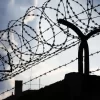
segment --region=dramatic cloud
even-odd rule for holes
[[[7,28],[7,25],[9,21],[13,19],[13,20],[17,19],[25,14],[25,11],[31,6],[32,6],[36,4],[35,0],[28,0],[30,1],[24,0],[1,0],[0,5],[0,29],[4,29]]]
[[[6,29],[9,21],[11,20],[15,20],[24,15],[26,10],[31,6],[36,5],[36,1],[34,0],[1,0],[0,3],[0,30],[2,30]],[[2,92],[6,90],[6,89],[10,89],[12,86],[12,82],[10,81],[6,81],[4,82],[0,82],[0,92]],[[15,42],[17,45],[17,41],[15,41],[15,38],[13,34],[11,34],[11,38],[14,44]],[[26,24],[27,23],[33,20],[33,18],[29,17],[31,18],[27,18],[26,20]],[[9,45],[5,42],[2,43],[6,46],[6,48],[10,49],[9,48]],[[2,52],[2,56],[6,53],[4,52],[0,51],[0,54]],[[6,35],[2,38],[6,40],[7,36],[6,38]],[[1,47],[1,42],[0,45]]]

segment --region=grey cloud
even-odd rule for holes
[[[15,0],[15,4],[18,6],[21,6],[26,7],[30,6],[34,4],[34,1],[32,0]]]
[[[11,88],[10,86],[11,86],[10,82],[6,81],[5,82],[1,82],[0,85],[0,92],[4,92],[4,89],[8,89],[7,90]]]
[[[1,0],[0,3],[0,30],[7,28],[7,25],[9,21],[13,19],[17,19],[22,16],[23,16],[25,12],[29,7],[34,5],[35,4],[35,0],[14,0],[13,4],[9,2],[11,2],[11,0]]]
[[[34,1],[36,0],[14,0],[13,5],[12,2],[11,4],[12,0],[0,0],[0,30],[6,29],[7,27],[8,22],[11,20],[15,20],[24,15],[24,14],[27,9],[28,8],[36,3]],[[9,88],[11,88],[11,85],[9,81],[4,81],[6,82],[0,82],[0,92],[4,91]],[[6,43],[4,43],[5,47],[7,45],[8,46]],[[10,47],[6,47],[8,48]],[[1,50],[0,52],[1,54]]]

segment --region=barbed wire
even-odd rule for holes
[[[79,59],[77,58],[74,59],[67,63],[57,67],[42,74],[27,81],[22,84],[24,85],[30,82],[31,81],[35,80],[42,77],[55,71],[63,67],[67,67],[66,66],[68,67],[68,65],[73,63],[77,60]],[[12,88],[7,90],[1,93],[0,94],[1,95],[5,93],[13,90],[14,89],[16,88],[14,87]],[[97,52],[92,53],[89,55],[90,57],[100,53],[100,51],[95,51]],[[99,67],[98,69],[94,70],[89,72],[90,74],[95,72],[100,71]]]
[[[89,32],[94,30],[96,28],[100,28],[100,24],[98,20],[100,18],[100,14],[98,10],[100,6],[100,4],[96,5],[94,5],[93,0],[88,0],[87,3],[87,8],[81,2],[74,0],[57,0],[57,2],[54,6],[50,5],[55,1],[52,0],[47,0],[41,7],[37,7],[33,6],[27,9],[27,10],[23,17],[21,17],[17,20],[11,20],[8,24],[8,28],[0,31],[0,53],[1,51],[0,55],[0,70],[5,70],[11,67],[12,72],[1,72],[0,75],[0,81],[2,81],[10,79],[15,76],[32,67],[52,57],[57,55],[62,52],[70,48],[75,46],[80,43],[78,36],[74,35],[72,31],[68,27],[66,28],[58,23],[57,24],[57,20],[60,18],[65,19],[77,26],[80,30],[81,29],[84,34],[88,34]],[[35,28],[34,28],[30,25],[27,22],[27,18],[32,18],[38,21],[36,23],[37,27]],[[76,11],[74,10],[76,10],[76,6],[81,9]],[[98,33],[91,37],[94,37],[100,34],[100,33]],[[48,13],[50,12],[54,14],[51,16],[53,14]]]
[[[95,71],[90,71],[90,73],[92,73],[100,71],[99,67],[98,69],[94,70]]]

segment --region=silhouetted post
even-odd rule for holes
[[[100,29],[96,29],[96,28],[88,34],[86,35],[83,34],[80,29],[73,24],[69,22],[68,21],[63,19],[59,19],[58,22],[59,23],[64,25],[70,28],[75,32],[76,32],[76,33],[79,37],[81,41],[79,48],[78,55],[78,72],[81,74],[83,74],[83,72],[86,74],[84,75],[89,75],[89,49],[87,40],[93,35],[97,33],[98,32],[100,32]],[[83,65],[83,55],[84,57],[84,66]],[[83,49],[84,51],[84,56],[83,54]],[[84,68],[84,72],[83,70],[83,66]]]
[[[20,96],[22,92],[22,81],[16,80],[15,83],[15,96]]]

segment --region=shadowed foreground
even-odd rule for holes
[[[100,100],[100,76],[90,75],[88,76],[83,74],[75,73],[68,73],[70,74],[66,74],[64,80],[60,81],[45,87],[40,89],[41,90],[28,90],[21,93],[20,93],[19,97],[18,95],[14,95],[9,97],[3,100],[41,100],[39,99],[44,100],[58,100],[56,99],[61,100]]]

